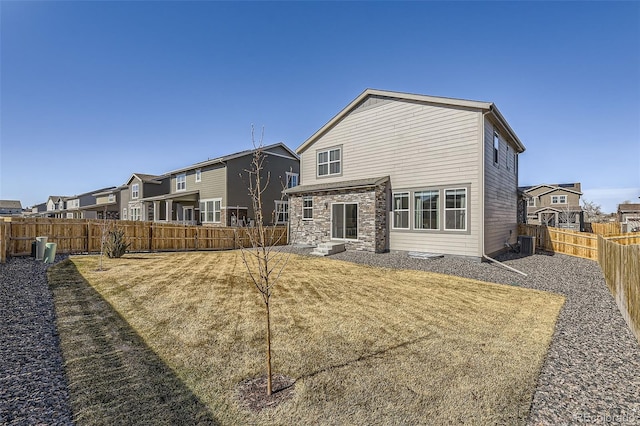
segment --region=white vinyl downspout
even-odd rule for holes
[[[482,192],[480,202],[481,209],[480,210],[480,240],[482,257],[504,268],[527,277],[527,274],[494,259],[488,256],[485,252],[484,232],[485,224],[485,153],[486,149],[485,130],[485,116],[493,111],[490,110],[482,114],[482,129],[481,138],[482,142],[481,147],[481,164],[480,187]]]

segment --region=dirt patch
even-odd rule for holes
[[[248,379],[238,384],[237,388],[238,398],[241,405],[246,409],[254,413],[258,413],[264,409],[273,408],[290,399],[294,396],[294,390],[295,380],[283,375],[277,374],[272,376],[272,387],[273,391],[272,395],[268,396],[266,391],[267,387],[267,380],[266,375],[260,377]]]

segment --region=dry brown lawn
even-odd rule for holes
[[[118,406],[102,411],[101,417],[86,414],[100,409],[77,399],[91,370],[77,342],[84,340],[85,350],[104,351],[94,338],[88,343],[76,324],[92,322],[91,314],[109,323],[108,316],[95,307],[101,300],[123,323],[104,327],[117,342],[121,328],[130,328],[129,344],[118,343],[108,351],[127,358],[138,341],[165,366],[173,387],[196,408],[182,415],[222,424],[525,424],[536,382],[564,297],[554,294],[424,272],[367,267],[325,258],[293,257],[272,297],[274,371],[296,379],[294,397],[276,408],[253,414],[239,406],[236,384],[264,373],[264,308],[256,290],[250,285],[238,252],[201,252],[197,253],[137,254],[104,261],[106,271],[97,271],[98,256],[75,257],[51,270],[50,279],[55,297],[63,351],[76,410],[83,410],[78,423],[97,424],[106,416],[117,416]],[[90,386],[120,386],[120,393],[132,386],[122,382],[134,369],[127,362],[114,385],[108,379]],[[81,305],[85,307],[81,319],[67,298],[87,284]],[[165,397],[145,396],[145,390],[134,390],[153,415],[155,401],[160,409]]]

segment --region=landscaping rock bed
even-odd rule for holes
[[[4,264],[0,264],[0,302],[3,306],[0,310],[0,424],[7,425],[69,425],[73,424],[55,320],[55,316],[51,293],[47,284],[46,273],[47,265],[32,258],[11,258]]]

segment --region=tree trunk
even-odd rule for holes
[[[272,382],[271,359],[271,343],[270,338],[271,340],[270,323],[270,310],[268,302],[266,304],[267,328],[267,333],[266,337],[267,343],[267,355],[266,359],[267,365],[267,394],[268,396],[272,395]]]

